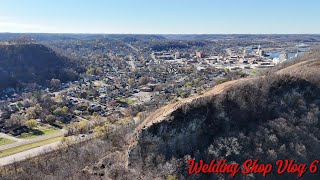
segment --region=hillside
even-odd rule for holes
[[[294,159],[300,163],[309,163],[320,157],[320,124],[318,120],[320,116],[319,110],[320,106],[320,57],[318,52],[301,58],[294,63],[290,62],[275,71],[271,70],[268,75],[255,79],[244,79],[225,83],[217,86],[205,94],[200,96],[183,100],[174,104],[170,104],[156,111],[141,124],[136,130],[136,135],[131,144],[129,161],[132,167],[138,167],[145,171],[160,171],[156,168],[151,168],[162,162],[160,157],[164,157],[167,162],[177,161],[184,164],[173,171],[180,179],[186,179],[188,170],[180,171],[178,169],[188,168],[185,159],[189,157],[209,162],[213,159],[225,159],[231,162],[243,163],[247,159],[259,159],[261,163],[273,163],[278,159]],[[193,176],[193,179],[203,178],[207,179],[230,178],[229,174],[223,175],[208,175]],[[272,173],[269,178],[295,179],[294,175],[277,176]],[[247,179],[243,175],[238,175],[236,179]],[[315,178],[317,177],[307,174],[303,177]],[[251,175],[259,179],[262,175]]]
[[[0,90],[6,88],[13,87],[11,88],[20,87],[28,83],[36,83],[40,85],[44,85],[48,84],[48,81],[54,78],[59,79],[63,82],[78,79],[78,74],[74,68],[75,63],[68,59],[57,54],[46,46],[39,44],[14,44],[10,45],[0,45]]]
[[[219,160],[223,159],[241,164],[248,159],[259,159],[259,163],[273,163],[279,159],[294,159],[298,163],[305,163],[309,164],[316,159],[320,159],[320,110],[320,78],[318,70],[320,66],[320,53],[315,52],[277,66],[263,76],[256,78],[249,78],[231,81],[218,85],[203,95],[189,98],[164,106],[153,113],[137,126],[133,123],[108,125],[107,132],[102,138],[94,138],[85,142],[66,147],[39,157],[16,163],[0,169],[0,174],[3,173],[3,179],[21,179],[21,177],[30,177],[35,180],[47,176],[56,179],[72,178],[76,179],[266,179],[260,174],[252,174],[245,176],[238,174],[235,178],[231,178],[228,174],[214,174],[188,175],[188,167],[187,160],[192,159],[198,161],[202,159],[207,163],[213,160]],[[297,179],[297,173],[280,175],[268,174],[267,179]],[[319,179],[317,174],[313,175],[305,173],[303,179]]]

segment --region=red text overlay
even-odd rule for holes
[[[316,173],[320,165],[320,160],[315,160],[308,164],[300,164],[295,162],[295,160],[277,160],[275,163],[275,168],[273,164],[265,163],[259,163],[259,160],[247,160],[241,164],[233,163],[229,163],[225,160],[213,160],[209,163],[206,163],[202,160],[197,162],[194,160],[188,160],[189,167],[188,172],[190,174],[200,174],[215,173],[219,174],[224,173],[228,174],[232,177],[236,176],[239,173],[244,174],[244,175],[253,173],[256,174],[261,174],[262,176],[266,176],[273,171],[280,175],[285,173],[294,174],[301,178],[308,170],[311,173]]]

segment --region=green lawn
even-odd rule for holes
[[[8,144],[14,143],[15,141],[8,139],[4,138],[0,138],[0,146]]]
[[[95,81],[93,82],[94,86],[98,87],[105,86],[106,86],[106,83],[102,81]]]
[[[55,129],[51,127],[43,126],[37,126],[39,127],[35,128],[33,132],[26,133],[22,133],[21,135],[15,137],[25,139],[29,139],[45,135],[48,135],[60,132],[62,130],[58,129]]]
[[[133,105],[135,102],[135,100],[128,98],[120,97],[116,98],[121,102],[127,103],[129,105]]]
[[[41,141],[24,145],[19,146],[12,148],[1,151],[0,152],[0,158],[3,157],[7,156],[21,152],[38,147],[49,144],[55,142],[56,142],[62,139],[63,137],[64,136],[60,136],[58,137]]]

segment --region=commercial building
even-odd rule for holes
[[[204,58],[205,56],[204,52],[200,51],[196,52],[196,57],[199,58]]]

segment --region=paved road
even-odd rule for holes
[[[2,166],[10,164],[15,162],[24,160],[28,158],[34,157],[44,153],[52,151],[55,149],[59,147],[60,141],[56,142],[39,147],[35,148],[25,151],[15,154],[1,158],[0,159],[0,166]]]
[[[129,65],[131,66],[132,71],[135,71],[136,69],[134,61],[134,58],[130,57]]]
[[[39,156],[39,155],[53,151],[59,148],[61,144],[61,141],[58,141],[56,142],[38,147],[28,150],[18,153],[8,156],[0,158],[0,166],[8,165],[9,164],[27,159],[33,157]],[[79,143],[93,138],[95,137],[91,134],[89,135],[85,135],[83,138],[81,135],[77,136],[69,137],[71,140],[71,142],[77,142]]]
[[[0,138],[4,138],[18,142],[23,141],[23,140],[12,136],[6,135],[8,134],[0,133]]]
[[[128,43],[126,43],[126,45],[134,50],[138,53],[141,51],[139,50],[130,44]]]
[[[139,54],[139,53],[143,53],[141,51],[130,44],[128,43],[126,43],[127,46],[131,48]],[[142,56],[141,55],[142,61],[145,61],[144,57]]]
[[[1,146],[0,147],[0,151],[11,148],[23,145],[32,143],[45,140],[53,138],[60,136],[63,136],[66,132],[66,130],[61,130],[61,132],[56,133],[44,136],[42,136],[30,139],[18,139],[20,140],[14,143]],[[7,138],[6,136],[5,138]]]

